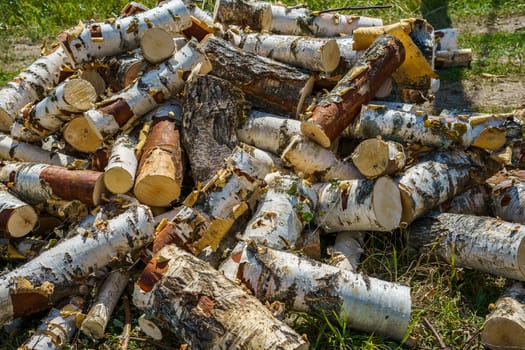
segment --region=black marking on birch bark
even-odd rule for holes
[[[362,205],[364,204],[367,199],[368,198],[369,198],[373,190],[374,186],[374,181],[366,180],[368,181],[363,181],[360,185],[356,190],[356,196],[355,200],[357,204]]]

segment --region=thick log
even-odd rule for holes
[[[239,258],[240,263],[237,278],[248,287],[257,298],[264,302],[280,301],[285,303],[288,310],[322,313],[330,315],[334,312],[346,321],[349,327],[388,336],[397,339],[403,338],[409,322],[411,307],[410,288],[399,284],[380,280],[298,256],[292,253],[272,249],[260,246],[251,246],[247,245]]]
[[[470,268],[521,281],[525,280],[525,227],[519,224],[507,222],[493,217],[475,216],[459,214],[441,213],[431,213],[413,222],[408,228],[410,244],[417,248],[431,247],[433,253],[449,262],[453,260],[454,266]]]
[[[318,14],[303,7],[289,8],[283,5],[276,4],[271,6],[272,17],[270,31],[279,34],[325,37],[335,37],[344,34],[352,34],[354,30],[360,27],[379,26],[383,24],[382,20],[379,18],[351,15],[345,15],[337,13],[326,13]]]
[[[99,339],[104,337],[104,333],[113,311],[121,295],[128,284],[130,275],[129,271],[121,270],[115,270],[109,273],[99,290],[97,297],[83,321],[80,328],[83,333],[92,338]]]
[[[510,285],[496,302],[493,311],[486,317],[481,334],[481,342],[487,347],[494,350],[507,349],[520,349],[525,343],[525,289],[523,283],[519,282],[514,282],[511,286]]]
[[[58,47],[55,50],[39,58],[32,64],[13,79],[5,87],[0,90],[0,131],[9,131],[10,127],[14,120],[19,110],[28,103],[42,99],[45,95],[48,89],[56,85],[60,79],[60,67],[70,61],[62,48]]]
[[[363,243],[364,232],[358,231],[343,231],[336,234],[335,243],[330,249],[330,264],[342,270],[347,270],[357,272],[358,267],[362,254],[364,251],[362,247]]]
[[[87,63],[97,58],[116,55],[135,49],[140,46],[140,39],[146,30],[152,27],[159,27],[174,35],[191,26],[190,14],[181,0],[172,0],[150,10],[114,20],[108,20],[102,23],[97,22],[77,25],[78,26],[58,35],[58,39],[64,49],[77,64]]]
[[[375,180],[341,180],[328,183],[320,183],[315,185],[319,196],[319,202],[314,219],[314,223],[320,226],[325,232],[356,231],[366,230],[379,231],[390,231],[400,226],[403,209],[400,191],[396,183],[390,177],[381,177]]]
[[[159,328],[169,329],[183,339],[192,349],[214,349],[218,348],[245,349],[308,349],[308,343],[287,325],[273,317],[270,311],[254,297],[249,294],[236,284],[219,273],[209,265],[174,245],[169,245],[160,250],[158,256],[153,258],[149,264],[162,269],[157,281],[151,290],[144,291],[136,284],[133,301],[136,306],[145,311],[146,317]]]
[[[84,302],[83,298],[74,297],[64,306],[59,309],[53,308],[43,320],[41,325],[37,329],[35,333],[18,349],[29,350],[57,350],[61,349],[68,344],[73,337],[77,328],[77,320],[82,317],[82,309]]]
[[[103,173],[89,170],[70,170],[66,168],[46,164],[26,163],[6,163],[0,170],[0,181],[7,185],[9,182],[11,191],[21,198],[29,203],[37,204],[57,197],[66,200],[78,200],[89,205],[99,205],[104,188],[103,181]]]
[[[302,111],[305,98],[310,95],[313,87],[314,77],[295,68],[264,57],[245,52],[233,46],[226,41],[215,37],[209,37],[203,42],[202,47],[212,64],[211,74],[229,81],[243,90],[247,98],[255,107],[272,113],[283,114],[294,117]]]
[[[114,261],[121,259],[128,253],[144,246],[153,239],[154,231],[153,218],[148,207],[138,205],[131,207],[125,212],[107,221],[100,221],[88,228],[78,227],[75,232],[69,232],[74,236],[59,243],[25,264],[0,277],[0,306],[3,311],[0,315],[0,325],[5,325],[17,317],[31,314],[47,308],[58,299],[66,295],[71,288],[79,283],[90,274]]]
[[[434,32],[436,40],[436,51],[447,51],[456,50],[458,47],[458,32],[456,28],[445,28],[443,29],[435,30]]]
[[[183,101],[183,116],[181,132],[184,149],[188,156],[191,167],[192,176],[195,183],[208,181],[224,163],[224,159],[230,155],[234,147],[239,143],[236,134],[236,130],[244,115],[244,98],[242,92],[227,81],[208,75],[203,76],[197,76],[189,82]]]
[[[272,13],[271,4],[266,2],[260,2],[241,0],[217,0],[215,4],[213,16],[214,22],[219,22],[225,25],[230,25],[234,24],[243,27],[250,27],[251,30],[260,31],[269,31],[272,20]]]
[[[469,67],[473,59],[473,54],[472,49],[469,48],[465,49],[458,49],[449,51],[447,50],[440,50],[436,52],[435,65],[438,69],[444,68],[455,67]]]
[[[9,192],[7,186],[0,184],[0,232],[4,232],[9,237],[17,238],[25,236],[34,229],[38,221],[38,216],[33,208],[10,193]]]
[[[362,104],[369,102],[374,96],[384,81],[405,60],[405,51],[401,42],[393,36],[387,35],[376,40],[354,66],[327,95],[323,96],[313,109],[311,118],[301,124],[302,133],[315,141],[324,147],[329,147],[339,135],[352,121],[358,114]]]
[[[140,39],[140,46],[142,55],[147,62],[151,64],[157,64],[170,58],[173,54],[175,50],[175,46],[172,33],[171,33],[160,27],[153,27],[145,30]]]
[[[113,145],[104,174],[104,182],[106,189],[115,194],[122,194],[127,192],[133,188],[138,162],[137,157],[135,153],[136,143],[135,139],[123,133],[122,135],[118,136]]]
[[[362,174],[367,178],[374,178],[386,175],[391,175],[399,171],[405,166],[406,156],[403,146],[396,142],[383,140],[380,138],[372,138],[360,142],[353,152],[351,157],[354,164],[360,172]]]
[[[487,180],[487,184],[491,187],[491,191],[492,207],[495,215],[506,221],[514,222],[522,224],[525,224],[525,209],[523,205],[525,201],[525,171],[521,170],[516,170],[506,173],[502,171]]]
[[[467,189],[450,200],[443,203],[439,206],[441,212],[482,216],[493,216],[492,214],[490,192],[485,185],[478,185]]]
[[[95,67],[91,68],[89,65],[78,71],[78,78],[79,78],[88,82],[92,85],[95,90],[97,96],[103,95],[106,91],[107,86],[105,81],[101,74],[97,71]]]
[[[146,67],[147,65],[142,56],[136,51],[131,52],[133,53],[126,53],[121,55],[108,57],[103,59],[102,64],[97,70],[103,78],[111,92],[117,92],[131,85],[139,76]]]

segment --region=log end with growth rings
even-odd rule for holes
[[[80,152],[91,153],[95,152],[102,143],[102,136],[98,133],[95,132],[96,128],[93,128],[85,116],[80,116],[73,119],[65,126],[63,134],[67,143]]]
[[[166,207],[180,196],[181,190],[180,184],[173,177],[161,175],[149,175],[141,179],[137,179],[134,189],[134,194],[139,201],[147,205],[159,207]]]
[[[389,175],[394,173],[403,168],[405,164],[405,154],[401,145],[389,141],[385,141],[380,138],[372,138],[363,141],[356,147],[352,155],[352,161],[359,170],[361,174],[368,178],[375,178],[382,175]]]
[[[144,59],[151,64],[157,64],[166,60],[172,56],[175,51],[175,46],[172,34],[161,28],[157,27],[153,27],[146,30],[140,40],[140,45]]]
[[[1,108],[0,109],[0,131],[10,132],[8,131],[10,130],[12,123],[13,125],[14,118],[11,117],[8,112]]]
[[[111,192],[117,194],[122,194],[126,193],[131,190],[134,184],[134,177],[126,169],[119,167],[115,167],[105,171],[104,178],[104,183],[106,188]]]
[[[372,196],[373,202],[373,209],[377,220],[380,226],[385,228],[387,230],[392,230],[398,228],[400,224],[402,215],[402,206],[400,193],[398,185],[389,177],[382,177],[377,179],[374,185]]]
[[[31,232],[36,225],[38,221],[38,216],[34,209],[29,205],[25,205],[9,211],[5,209],[1,214],[0,221],[3,221],[1,216],[6,215],[8,216],[6,226],[6,230],[9,236],[15,238],[19,238],[24,236]]]
[[[97,97],[97,93],[93,85],[89,82],[85,80],[81,79],[74,79],[64,82],[64,100],[71,106],[75,108],[79,111],[85,111],[93,107],[93,103],[94,103]]]
[[[525,343],[525,330],[523,324],[516,320],[505,317],[493,317],[484,323],[481,341],[486,346],[491,349],[521,349]]]
[[[328,148],[331,146],[332,141],[322,128],[312,120],[308,120],[301,123],[301,130],[302,134],[313,140],[317,143],[323,147]]]
[[[327,40],[326,44],[321,49],[320,65],[323,71],[328,73],[334,71],[338,67],[340,60],[340,50],[336,40]]]
[[[138,318],[138,322],[139,326],[144,333],[155,340],[162,340],[162,333],[160,329],[150,320],[148,320],[144,314]]]

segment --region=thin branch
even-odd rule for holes
[[[439,344],[441,350],[451,350],[451,348],[447,346],[446,345],[443,340],[439,334],[435,329],[430,322],[426,317],[422,317],[422,319],[425,324],[425,325],[432,333],[437,340]]]
[[[131,314],[129,301],[128,297],[126,293],[125,292],[122,298],[124,310],[124,325],[122,333],[120,337],[121,338],[120,342],[119,347],[120,350],[127,350],[130,338],[131,324],[132,320],[131,319]]]

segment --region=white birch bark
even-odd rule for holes
[[[172,34],[178,33],[191,26],[190,14],[181,0],[171,0],[147,11],[110,21],[82,24],[59,35],[59,40],[66,51],[77,64],[87,63],[97,58],[116,55],[139,47],[141,37],[148,28],[155,27],[161,28]]]
[[[437,30],[434,31],[436,39],[436,51],[445,50],[454,50],[458,48],[458,30],[455,28],[446,28]]]
[[[330,183],[320,183],[315,185],[319,196],[319,202],[314,221],[319,226],[326,232],[371,230],[376,231],[390,231],[400,226],[402,211],[402,205],[400,192],[396,183],[390,177],[381,177],[375,180],[341,180]]]
[[[230,0],[219,0],[215,2],[213,16],[214,22],[219,22],[225,25],[235,24],[244,27],[248,26],[251,30],[262,31],[269,31],[272,19],[272,12],[270,4],[266,2],[260,1]]]
[[[88,229],[79,227],[76,235],[61,242],[25,264],[0,277],[0,305],[2,312],[0,316],[0,325],[5,325],[17,317],[30,314],[47,308],[57,294],[63,293],[67,288],[73,286],[93,272],[123,257],[128,253],[137,250],[152,241],[154,234],[153,217],[149,208],[139,205],[131,207],[125,212],[109,220],[96,223]]]
[[[26,235],[34,229],[38,221],[38,216],[33,207],[22,201],[10,193],[5,185],[0,184],[0,231],[5,232],[8,236],[16,238],[22,237]]]
[[[34,335],[19,348],[25,350],[56,350],[61,349],[69,343],[73,336],[77,328],[77,319],[82,315],[82,307],[84,302],[79,296],[71,299],[67,305],[59,309],[53,308],[43,320],[41,325],[37,329]]]
[[[108,164],[105,169],[104,176],[104,183],[106,188],[112,193],[121,194],[128,192],[133,187],[138,163],[137,157],[135,152],[136,142],[126,134],[121,134],[115,141],[112,148],[110,156],[108,160]]]
[[[59,47],[51,53],[45,56],[39,58],[4,87],[0,91],[0,131],[9,131],[10,127],[14,120],[19,110],[28,103],[42,99],[45,95],[47,90],[58,83],[60,76],[60,69],[62,65],[68,63],[69,59],[63,49]]]
[[[113,311],[121,295],[129,282],[130,272],[123,270],[115,270],[109,273],[99,290],[99,292],[89,311],[84,319],[80,328],[83,333],[92,338],[100,339],[104,337],[104,333]]]
[[[467,189],[450,200],[443,203],[438,208],[443,212],[458,214],[462,214],[482,216],[493,216],[491,206],[491,201],[489,191],[484,185],[478,185]]]
[[[330,249],[330,265],[334,266],[342,270],[348,270],[353,272],[357,272],[361,256],[364,251],[362,247],[363,243],[364,232],[358,231],[343,231],[336,234],[335,244]]]
[[[311,177],[318,181],[326,182],[335,179],[343,180],[358,179],[363,178],[358,169],[349,161],[340,160],[335,153],[328,149],[324,148],[315,142],[301,135],[296,135],[291,138],[289,143],[282,152],[281,159],[286,166],[291,168],[297,173],[303,174],[306,177]]]
[[[308,349],[308,343],[286,324],[274,318],[269,310],[254,297],[201,260],[173,245],[168,245],[160,250],[158,256],[162,257],[165,270],[151,289],[146,291],[136,284],[133,303],[145,312],[145,318],[160,328],[169,329],[183,339],[191,348],[198,349]]]
[[[35,145],[23,142],[19,142],[4,134],[0,134],[0,158],[5,160],[29,162],[46,164],[78,169],[85,169],[90,166],[90,162],[86,160],[77,158],[63,153],[52,151],[47,151]]]
[[[281,62],[313,71],[329,73],[338,67],[340,54],[338,45],[334,39],[324,39],[299,36],[256,33],[241,34],[241,40],[240,47],[244,50],[262,56],[274,59]]]
[[[469,67],[473,59],[473,51],[469,48],[464,49],[460,49],[448,51],[448,50],[443,51],[441,50],[436,52],[435,63],[436,68],[461,67]]]
[[[41,141],[42,136],[24,125],[24,119],[17,117],[11,125],[10,130],[10,134],[13,139],[19,140],[24,142],[35,143]]]
[[[487,348],[495,350],[506,349],[521,349],[525,343],[525,289],[523,283],[519,282],[514,282],[511,286],[507,288],[500,298],[496,301],[494,310],[486,317],[481,334],[481,341]]]
[[[525,208],[523,203],[525,203],[525,175],[521,171],[517,173],[511,172],[507,174],[501,173],[487,180],[487,183],[492,185],[491,197],[492,201],[492,207],[495,215],[506,221],[525,224]],[[523,175],[519,176],[520,172]]]
[[[353,163],[361,173],[367,178],[374,178],[385,175],[391,175],[401,170],[405,166],[406,156],[403,146],[399,143],[391,141],[385,141],[379,137],[365,140],[359,143],[359,144],[354,150],[351,156]]]
[[[285,303],[288,310],[311,312],[323,312],[329,315],[334,311],[342,318],[346,318],[348,326],[352,328],[384,335],[397,339],[403,338],[408,326],[411,309],[410,288],[399,284],[380,280],[298,256],[292,253],[272,249],[260,246],[248,246],[242,252],[237,278],[249,288],[258,299],[264,302],[280,301]]]
[[[291,8],[281,5],[271,5],[272,14],[272,18],[270,31],[278,34],[299,35],[308,35],[320,37],[334,37],[343,34],[352,34],[354,30],[360,27],[380,26],[384,24],[380,18],[374,18],[370,17],[329,13],[324,13],[316,15],[306,8]]]

